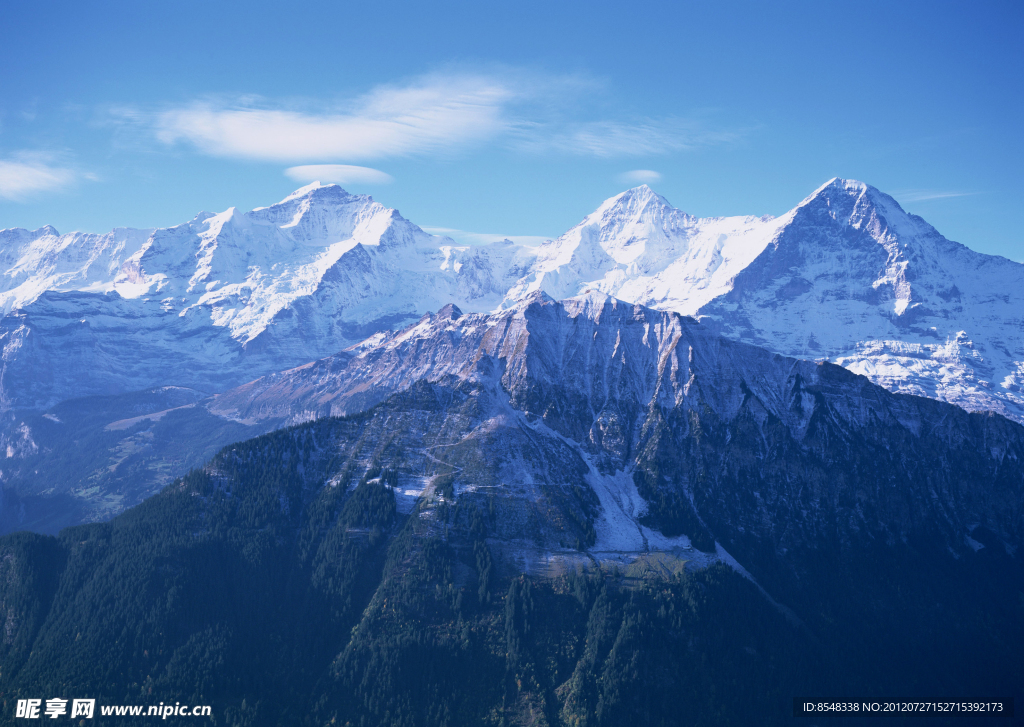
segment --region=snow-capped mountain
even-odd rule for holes
[[[1024,422],[1024,266],[1001,257],[980,254],[943,237],[920,217],[906,213],[893,198],[861,182],[832,179],[783,217],[695,218],[676,209],[644,185],[613,197],[563,236],[539,248],[534,268],[508,292],[506,306],[537,289],[559,299],[593,288],[630,302],[695,316],[729,336],[791,356],[833,360],[891,389],[952,402],[971,410],[994,410]]]
[[[785,218],[749,217],[699,219],[674,208],[645,184],[611,198],[564,235],[539,247],[532,270],[510,289],[505,302],[506,306],[539,289],[556,300],[574,296],[591,287],[623,300],[692,315],[715,298],[730,291],[732,279],[755,260],[784,223]]]
[[[280,203],[243,214],[232,208],[220,214],[202,213],[190,222],[173,228],[148,230],[117,229],[105,235],[74,233],[61,236],[50,226],[33,232],[18,229],[0,231],[0,292],[3,402],[8,406],[38,407],[76,396],[129,391],[171,384],[214,392],[281,368],[331,354],[382,328],[400,324],[452,301],[476,311],[496,307],[532,258],[531,251],[504,241],[481,247],[456,246],[449,238],[435,237],[366,196],[351,195],[335,185],[313,184],[294,192]]]
[[[903,211],[895,200],[868,185],[834,178],[781,217],[696,218],[677,209],[644,185],[611,198],[563,236],[535,248],[504,242],[483,246],[457,246],[449,238],[435,237],[366,196],[350,195],[336,185],[303,187],[276,205],[247,212],[204,213],[182,226],[153,230],[115,230],[106,235],[58,234],[54,229],[0,231],[0,357],[0,403],[9,407],[42,407],[70,397],[178,385],[211,393],[342,350],[376,332],[396,328],[452,302],[469,313],[508,307],[538,291],[560,300],[593,288],[623,300],[697,317],[725,335],[795,357],[833,360],[895,391],[926,395],[976,410],[995,410],[1024,422],[1024,265],[974,252],[946,239],[920,218]]]

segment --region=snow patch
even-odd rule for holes
[[[427,487],[429,483],[429,478],[415,478],[413,481],[396,486],[393,490],[395,497],[397,510],[400,514],[407,515],[412,513]]]
[[[647,508],[647,503],[640,497],[629,471],[622,470],[611,475],[604,475],[597,471],[587,457],[587,463],[590,468],[587,478],[588,483],[597,495],[601,504],[601,514],[595,525],[597,537],[593,550],[597,551],[624,552],[648,552],[648,541],[637,520]]]

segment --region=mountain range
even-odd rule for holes
[[[971,411],[992,410],[1024,422],[1024,264],[975,252],[945,238],[919,217],[906,213],[893,198],[860,182],[833,179],[781,217],[696,218],[679,210],[644,185],[615,196],[559,238],[533,248],[503,241],[482,246],[458,246],[450,239],[429,235],[395,211],[333,185],[303,187],[278,204],[248,212],[204,213],[178,227],[150,230],[117,229],[105,235],[12,229],[0,231],[0,351],[0,401],[5,409],[44,409],[71,398],[138,391],[172,384],[213,395],[261,376],[342,351],[378,331],[401,327],[451,302],[467,313],[504,309],[539,290],[558,300],[594,289],[632,303],[694,316],[724,335],[791,356],[834,361],[892,390],[953,402]]]
[[[504,242],[466,247],[428,234],[393,210],[333,185],[310,184],[277,204],[248,212],[203,213],[178,228],[59,235],[54,229],[0,231],[0,300],[5,315],[0,319],[0,449],[7,455],[0,473],[0,531],[28,527],[50,533],[77,522],[104,519],[140,501],[233,441],[325,414],[352,412],[378,401],[397,384],[380,377],[359,394],[340,393],[331,371],[348,377],[347,360],[415,321],[450,304],[469,314],[511,310],[540,294],[556,300],[597,291],[620,300],[697,318],[708,331],[793,357],[832,361],[896,392],[917,394],[1024,421],[1020,384],[1024,355],[1024,265],[976,253],[945,239],[919,218],[906,214],[892,198],[864,184],[835,179],[781,217],[697,218],[677,210],[645,185],[612,197],[563,236],[535,248]]]
[[[1008,700],[1023,682],[1024,614],[1024,427],[1020,418],[1021,265],[951,243],[880,191],[834,179],[781,218],[694,219],[643,186],[614,197],[564,235],[541,246],[460,246],[422,231],[392,210],[333,186],[311,185],[268,209],[200,216],[180,228],[87,235],[4,230],[3,404],[0,539],[0,696],[6,720],[19,699],[95,697],[100,705],[209,704],[218,725],[457,725],[792,724],[794,700]]]

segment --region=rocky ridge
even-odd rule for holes
[[[979,526],[1012,551],[1022,530],[1019,503],[1024,492],[1024,427],[992,414],[969,414],[954,406],[925,398],[893,394],[834,364],[797,360],[725,338],[693,319],[632,304],[593,292],[558,303],[538,292],[516,306],[495,314],[464,314],[452,305],[404,330],[379,336],[351,352],[263,378],[212,399],[208,410],[250,425],[273,421],[276,425],[364,411],[395,394],[427,385],[478,397],[475,425],[450,441],[460,448],[484,447],[475,460],[500,469],[500,475],[475,473],[463,483],[475,490],[481,481],[503,483],[491,495],[558,484],[526,454],[510,455],[504,443],[526,440],[535,451],[567,448],[575,453],[576,469],[597,497],[594,550],[605,553],[685,550],[694,559],[693,542],[718,559],[739,547],[747,558],[766,545],[773,552],[814,547],[815,538],[837,526],[844,542],[893,541],[926,531],[954,550],[965,548]]]

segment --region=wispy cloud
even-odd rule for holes
[[[274,107],[271,103],[243,99],[232,102],[202,101],[159,113],[155,121],[157,137],[165,143],[188,142],[209,155],[274,161],[329,160],[357,161],[450,150],[492,138],[508,127],[503,111],[511,91],[489,78],[468,76],[446,77],[432,76],[408,86],[382,86],[351,102],[347,111],[311,113]]]
[[[643,169],[639,169],[629,171],[619,175],[618,180],[623,183],[648,184],[656,183],[662,179],[662,175],[658,171]]]
[[[903,202],[914,202],[970,196],[978,194],[978,192],[965,192],[949,191],[927,190],[901,190],[903,191],[894,192],[892,196]]]
[[[658,155],[735,141],[744,132],[713,128],[705,122],[685,118],[593,119],[596,112],[583,110],[603,96],[602,84],[587,78],[571,76],[545,76],[507,69],[489,74],[441,73],[424,76],[402,85],[382,85],[363,95],[329,107],[311,103],[305,107],[253,97],[209,98],[153,113],[121,109],[111,113],[122,123],[145,124],[167,145],[184,143],[210,156],[296,163],[355,162],[463,151],[487,142],[520,151],[604,157]]]
[[[446,236],[461,244],[472,245],[489,244],[507,239],[518,244],[532,246],[539,245],[553,238],[540,236],[509,235],[490,233],[483,233],[471,232],[452,228],[438,227],[423,227],[422,229],[431,234]]]
[[[547,125],[533,127],[522,133],[520,144],[526,150],[544,152],[553,150],[598,157],[637,156],[655,156],[737,141],[742,132],[710,129],[696,122],[682,119],[644,119],[635,121],[597,121],[567,125],[563,128]]]
[[[23,201],[38,193],[58,190],[68,187],[80,178],[96,178],[92,175],[82,174],[70,168],[56,164],[53,160],[52,155],[39,153],[21,152],[7,159],[0,159],[0,198],[15,201]]]
[[[372,168],[352,165],[330,164],[317,164],[315,165],[304,165],[291,167],[285,170],[285,175],[295,181],[307,183],[317,181],[328,183],[347,184],[385,184],[390,183],[394,180],[388,173]]]

